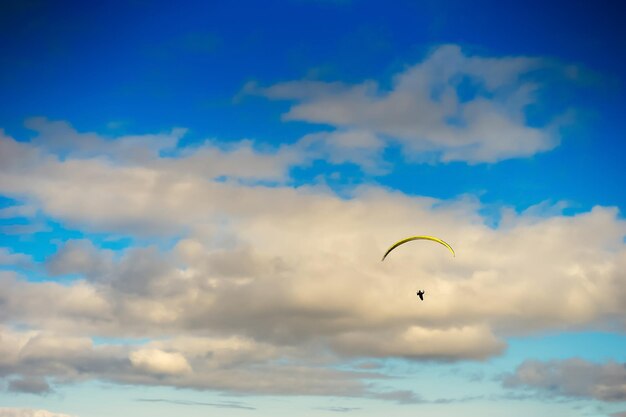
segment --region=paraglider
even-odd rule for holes
[[[408,242],[415,240],[428,240],[439,243],[447,248],[452,254],[455,258],[455,253],[453,249],[449,244],[442,240],[438,238],[431,236],[419,235],[421,236],[414,236],[403,239],[395,243],[386,251],[381,260],[384,261],[388,254],[396,248],[401,245]],[[423,302],[424,298],[423,297],[426,292],[422,290],[420,290],[415,293]]]
[[[405,243],[415,240],[428,240],[433,241],[439,243],[448,248],[454,257],[455,253],[453,249],[449,244],[444,241],[440,239],[435,237],[422,235],[423,236],[414,236],[403,239],[395,243],[386,251],[381,260],[382,262],[390,252],[399,246]]]

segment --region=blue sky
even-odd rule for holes
[[[381,415],[502,415],[623,416],[626,411],[626,309],[626,233],[624,188],[626,39],[617,2],[397,1],[387,5],[367,0],[301,0],[257,2],[55,2],[7,1],[0,6],[0,88],[4,105],[0,107],[0,416],[206,415]],[[454,259],[435,245],[415,241],[381,264],[380,255],[393,241],[412,234],[434,234],[453,244],[458,256]],[[428,292],[424,303],[413,298],[417,288]]]

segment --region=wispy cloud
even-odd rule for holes
[[[482,395],[477,396],[454,397],[444,398],[438,398],[431,401],[429,402],[436,404],[445,404],[458,403],[462,403],[479,400],[486,398]]]
[[[134,401],[145,402],[160,402],[178,405],[199,406],[205,406],[221,408],[246,409],[244,410],[255,410],[256,408],[245,404],[240,402],[215,402],[215,403],[186,400],[159,399],[150,398],[139,398]]]
[[[36,210],[34,206],[30,205],[16,205],[12,206],[6,207],[0,209],[0,219],[19,218],[31,218],[35,216]]]
[[[7,248],[0,247],[0,266],[28,266],[32,264],[32,258],[28,255],[21,253],[15,253]]]
[[[342,412],[342,413],[360,410],[362,408],[356,407],[344,407],[337,406],[333,407],[317,407],[313,409],[319,410],[337,412]]]
[[[540,102],[538,91],[543,87],[541,80],[534,76],[536,70],[549,68],[555,65],[539,58],[525,57],[486,57],[465,53],[458,45],[444,45],[436,48],[422,61],[395,75],[390,89],[383,88],[376,82],[370,80],[354,85],[339,82],[303,81],[289,81],[265,87],[250,82],[243,89],[243,94],[258,94],[274,100],[287,100],[293,102],[289,111],[282,116],[285,121],[295,120],[329,125],[337,129],[330,133],[320,133],[307,139],[308,143],[314,141],[327,150],[328,157],[334,161],[348,160],[371,167],[386,146],[400,143],[408,160],[466,161],[470,163],[497,162],[505,159],[526,157],[552,149],[560,143],[558,128],[565,120],[565,113],[554,113],[552,122],[539,127],[529,123],[525,115],[526,108]]]

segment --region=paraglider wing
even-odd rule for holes
[[[382,262],[389,253],[399,246],[405,243],[415,240],[428,240],[433,241],[439,243],[448,248],[454,257],[455,253],[453,249],[449,244],[442,240],[438,238],[430,236],[413,236],[401,240],[395,243],[386,251],[381,260]]]

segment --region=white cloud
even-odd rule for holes
[[[73,417],[67,414],[58,413],[40,409],[16,408],[0,408],[0,417]]]
[[[614,210],[600,207],[578,216],[537,218],[531,213],[506,218],[499,230],[482,225],[474,203],[462,201],[440,208],[436,200],[404,196],[373,188],[362,189],[352,200],[343,200],[322,192],[221,184],[237,200],[217,199],[213,212],[205,210],[205,218],[186,215],[185,210],[196,211],[197,195],[211,196],[211,183],[204,189],[198,182],[198,189],[181,196],[180,210],[165,218],[156,210],[143,212],[144,220],[209,225],[195,229],[169,253],[150,248],[129,249],[113,262],[108,251],[97,252],[92,246],[90,256],[64,256],[79,247],[72,241],[50,260],[51,270],[83,274],[88,279],[67,286],[51,283],[28,283],[6,279],[4,314],[40,326],[65,329],[90,329],[107,334],[155,335],[182,329],[242,335],[273,344],[311,343],[321,335],[342,354],[382,356],[433,357],[438,353],[423,346],[450,346],[436,350],[442,358],[485,357],[502,351],[502,335],[539,330],[592,327],[623,313],[624,222],[618,219]],[[411,245],[381,264],[380,255],[393,240],[415,230],[446,237],[458,251],[457,259],[434,245]],[[414,290],[427,289],[427,301],[416,304]],[[161,207],[162,194],[146,195],[152,202],[146,207]],[[113,206],[132,192],[132,188],[102,204]],[[101,228],[99,213],[80,213]],[[375,341],[399,340],[392,351]],[[124,218],[127,214],[122,210],[114,215]],[[64,214],[72,219],[73,210]]]
[[[334,346],[339,352],[346,352],[350,355],[361,354],[365,356],[420,358],[445,359],[449,358],[462,357],[473,359],[483,359],[501,353],[505,347],[505,343],[497,338],[487,326],[470,326],[432,329],[418,326],[411,327],[386,332],[382,331],[371,333],[366,331],[358,332],[347,332],[337,336]]]
[[[191,368],[184,356],[177,352],[171,353],[156,349],[141,349],[136,351],[131,352],[129,357],[133,366],[142,371],[154,374],[177,375],[191,372]]]
[[[45,214],[85,232],[125,233],[144,237],[152,235],[175,240],[174,248],[133,247],[117,252],[99,249],[87,239],[66,242],[45,262],[49,274],[77,274],[81,278],[67,283],[29,281],[12,272],[0,271],[0,319],[31,331],[5,330],[0,339],[0,373],[29,382],[47,380],[50,385],[83,379],[99,379],[132,384],[161,385],[253,393],[365,396],[413,402],[413,393],[385,392],[369,381],[383,378],[379,373],[335,370],[334,366],[371,357],[449,360],[483,359],[503,352],[506,336],[546,330],[603,328],[609,322],[624,330],[626,298],[626,223],[613,208],[599,207],[575,216],[563,216],[557,208],[536,207],[524,213],[507,212],[497,229],[485,226],[479,202],[470,198],[447,201],[406,195],[378,187],[359,187],[345,200],[322,187],[271,187],[236,181],[215,181],[199,169],[172,169],[161,159],[110,160],[71,153],[60,159],[42,145],[21,143],[6,137],[0,139],[0,162],[0,192],[27,202]],[[379,258],[391,242],[414,232],[444,237],[457,251],[456,259],[436,244],[416,242],[400,249],[382,263]],[[96,336],[150,339],[139,346],[94,345],[90,340]],[[31,162],[29,169],[9,162],[16,156]],[[377,146],[362,138],[347,138],[359,146]],[[426,289],[425,302],[416,300],[415,289]],[[250,159],[259,156],[251,149]]]
[[[251,181],[265,181],[284,182],[287,178],[287,172],[289,167],[306,162],[308,156],[296,147],[284,146],[274,150],[256,150],[251,140],[243,140],[224,146],[217,143],[207,142],[196,148],[185,149],[175,158],[162,158],[155,162],[155,168],[164,171],[169,171],[174,173],[182,171],[198,177],[210,179],[220,177],[225,177]]]
[[[96,133],[79,133],[68,123],[64,121],[50,121],[43,117],[35,117],[27,120],[25,124],[26,127],[37,132],[37,136],[32,139],[32,143],[56,155],[63,157],[85,158],[110,156],[119,161],[147,161],[158,157],[160,151],[174,148],[178,142],[186,133],[186,129],[174,128],[171,132],[159,134],[133,135],[112,138],[102,136]]]
[[[319,134],[319,140],[323,142],[330,158],[349,159],[371,169],[371,161],[380,156],[381,151],[387,144],[400,143],[409,160],[422,160],[434,151],[440,161],[495,162],[512,158],[526,157],[555,148],[560,140],[557,129],[564,115],[556,115],[552,123],[537,127],[528,122],[524,113],[527,106],[539,103],[537,92],[541,85],[530,79],[531,72],[550,65],[537,58],[521,57],[492,58],[466,54],[457,45],[444,45],[435,49],[423,61],[395,75],[390,90],[382,89],[375,80],[353,85],[315,81],[290,81],[263,88],[253,84],[246,85],[243,91],[248,94],[256,94],[278,100],[289,100],[295,102],[282,119],[327,124],[339,130],[331,135]],[[365,147],[345,137],[362,137],[369,138]]]
[[[337,130],[330,132],[313,133],[302,137],[295,147],[311,155],[323,156],[323,159],[333,164],[353,163],[357,164],[366,171],[372,173],[381,174],[389,170],[390,164],[383,159],[381,154],[386,145],[384,140],[372,132],[367,130],[348,129],[346,130]]]
[[[66,121],[50,121],[42,116],[26,120],[26,126],[39,134],[29,143],[60,158],[86,159],[94,158],[119,164],[141,164],[152,166],[163,172],[174,172],[183,171],[189,174],[210,179],[222,176],[242,179],[269,180],[279,181],[284,179],[289,166],[301,161],[303,156],[294,149],[284,146],[276,150],[262,152],[255,149],[253,141],[249,140],[225,143],[206,141],[202,144],[189,147],[177,148],[178,143],[185,135],[188,130],[181,128],[174,128],[170,132],[155,134],[129,135],[110,137],[91,132],[85,133],[78,132]],[[163,157],[161,152],[168,152],[174,156]]]

